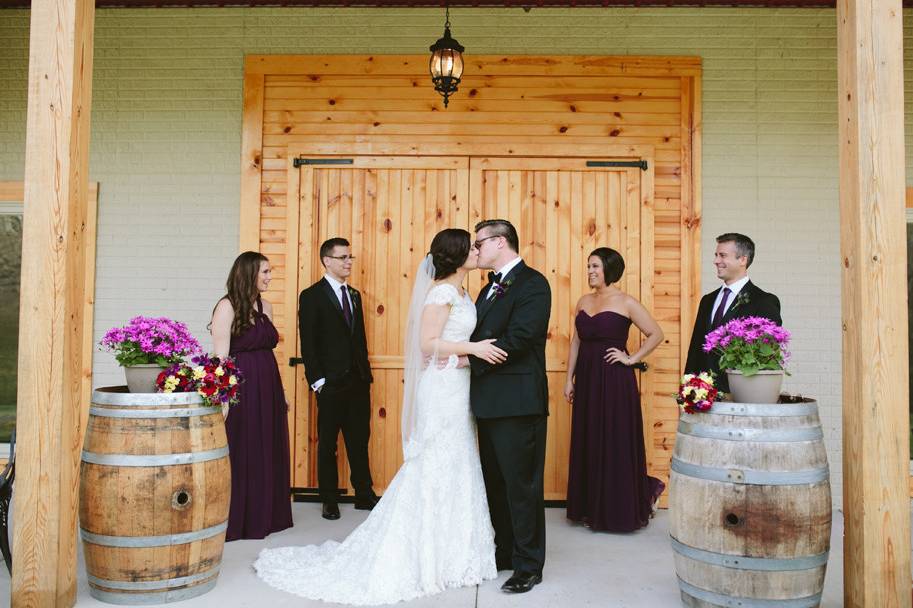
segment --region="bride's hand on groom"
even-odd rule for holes
[[[507,352],[494,345],[495,339],[487,339],[479,342],[472,343],[473,351],[471,354],[491,364],[500,364],[507,360]]]

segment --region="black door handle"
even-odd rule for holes
[[[303,358],[299,357],[291,357],[290,356],[288,365],[291,367],[294,367],[299,364],[304,364],[304,362]]]

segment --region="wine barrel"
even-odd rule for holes
[[[831,495],[827,459],[816,401],[807,399],[791,404],[716,403],[709,412],[681,415],[671,466],[669,506],[671,539],[683,605],[692,607],[725,606],[793,608],[811,608],[820,604],[829,549],[831,522]]]
[[[215,586],[220,568],[230,500],[230,470],[223,416],[218,408],[206,407],[197,393],[128,393],[125,386],[94,390],[81,465],[80,496],[80,528],[91,595],[99,600],[117,604],[157,604],[178,601],[201,595]]]

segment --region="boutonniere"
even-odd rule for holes
[[[736,309],[741,305],[750,303],[750,296],[745,290],[741,290],[729,310],[732,311]]]
[[[353,307],[358,307],[360,298],[360,293],[355,289],[349,286],[349,293],[351,301],[352,301]]]
[[[510,278],[502,283],[494,283],[492,287],[494,289],[496,298],[500,298],[505,295],[512,284],[514,279]]]

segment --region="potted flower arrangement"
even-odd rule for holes
[[[706,412],[710,410],[718,394],[718,390],[714,385],[714,378],[712,372],[702,372],[698,374],[686,374],[682,376],[678,393],[674,396],[682,412],[691,414],[699,412]]]
[[[786,348],[790,339],[790,332],[765,317],[744,317],[734,319],[712,331],[706,336],[703,348],[705,352],[715,351],[720,355],[719,368],[726,371],[732,396],[736,402],[753,403],[777,403],[785,372],[784,366],[790,355]]]
[[[155,383],[158,392],[168,393],[179,392],[196,392],[202,397],[205,404],[214,407],[225,407],[237,403],[239,396],[239,386],[243,381],[243,377],[232,357],[221,358],[213,355],[199,355],[192,358],[191,365],[183,362],[176,363],[159,373]]]
[[[138,316],[131,319],[126,326],[113,328],[107,331],[99,344],[102,349],[113,353],[117,361],[124,368],[129,392],[155,392],[155,381],[162,369],[172,364],[182,361],[184,357],[201,352],[200,345],[190,332],[185,324],[164,317],[156,318]]]

